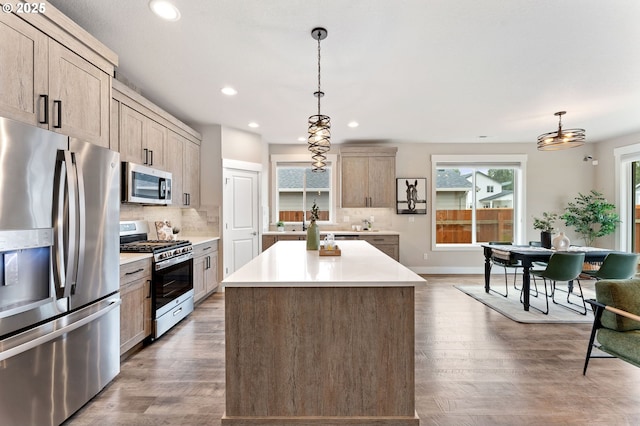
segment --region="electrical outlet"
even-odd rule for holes
[[[371,215],[370,218],[370,222],[373,223],[374,223],[375,219],[373,215]]]
[[[408,222],[412,223],[415,222],[415,218],[413,216],[409,216],[408,221]]]
[[[428,260],[428,253],[423,253],[423,258],[424,260]]]
[[[350,222],[350,217],[348,216],[344,216],[343,218],[343,222]]]

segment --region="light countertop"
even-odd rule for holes
[[[181,239],[183,239],[191,241],[193,245],[196,245],[210,242],[220,240],[220,237],[213,237],[193,236],[181,236]]]
[[[352,240],[338,241],[342,256],[320,256],[318,251],[306,251],[306,241],[280,241],[225,279],[223,285],[229,287],[308,287],[315,286],[350,287],[412,287],[422,284],[425,280],[401,264],[364,241]]]
[[[149,253],[131,253],[127,252],[125,253],[120,253],[120,265],[123,265],[145,259],[151,259],[153,254]]]

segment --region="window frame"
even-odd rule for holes
[[[617,212],[621,221],[614,234],[615,240],[615,246],[619,250],[623,251],[634,252],[632,233],[633,231],[631,227],[635,226],[635,218],[632,212],[633,207],[630,200],[631,188],[631,175],[633,162],[640,161],[640,144],[633,144],[614,149],[615,167],[615,203],[618,208]]]
[[[462,243],[456,244],[436,242],[436,219],[437,172],[439,168],[514,168],[514,184],[513,243],[523,245],[526,237],[526,215],[521,213],[526,211],[526,174],[527,154],[490,155],[474,155],[472,161],[468,155],[431,155],[431,175],[433,184],[431,186],[431,212],[433,219],[431,223],[431,251],[454,251],[478,248],[483,242]],[[476,233],[475,213],[473,214],[472,223],[473,230],[472,237],[475,241]]]
[[[284,166],[288,165],[293,166],[307,165],[311,168],[311,159],[310,155],[300,154],[270,154],[271,170],[271,217],[270,224],[275,226],[278,221],[279,204],[278,197],[278,189],[277,170],[279,166]],[[337,189],[337,173],[338,159],[336,154],[328,154],[326,164],[332,168],[329,191],[329,221],[318,221],[319,224],[324,224],[331,225],[336,223]],[[285,222],[285,224],[293,224],[297,222]]]

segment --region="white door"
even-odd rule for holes
[[[259,213],[260,209],[259,198],[259,172],[225,168],[223,172],[224,191],[223,196],[223,219],[224,223],[223,230],[223,241],[224,277],[230,275],[259,254]]]

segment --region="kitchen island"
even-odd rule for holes
[[[420,421],[415,411],[414,322],[414,287],[425,282],[422,278],[364,241],[339,241],[342,256],[319,256],[318,251],[307,251],[305,241],[281,241],[225,279],[226,407],[222,425],[373,425],[417,425]]]

